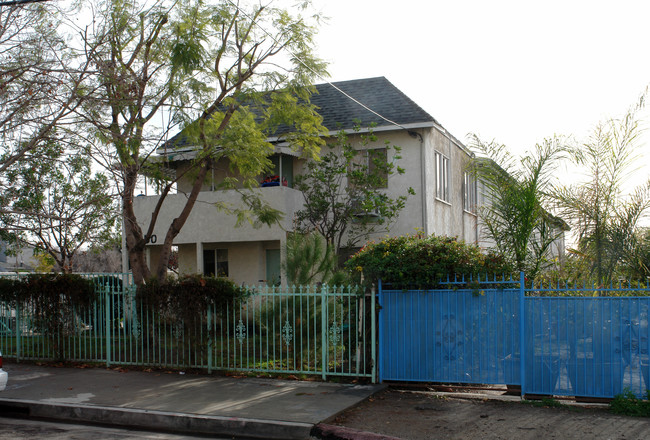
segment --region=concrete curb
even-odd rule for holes
[[[400,440],[399,438],[348,428],[340,426],[324,424],[317,424],[314,429],[313,434],[323,440]]]
[[[468,393],[446,392],[429,391],[407,390],[395,390],[399,392],[430,395],[443,398],[450,398],[468,400],[485,400],[521,403],[534,400],[535,399],[523,399],[519,396],[509,395],[502,395],[482,393]],[[567,406],[587,408],[608,408],[609,404],[605,403],[591,402],[578,402],[569,399],[563,400],[558,401]],[[553,396],[547,396],[552,399],[553,399]]]
[[[61,403],[53,404],[27,400],[7,399],[0,399],[0,411],[30,417],[68,421],[135,427],[157,431],[167,431],[266,439],[298,439],[303,440],[309,438],[315,425],[304,423],[232,417],[213,416],[115,407],[65,404]]]

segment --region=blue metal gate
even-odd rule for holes
[[[523,394],[613,397],[626,389],[644,398],[650,385],[649,371],[650,335],[648,322],[650,302],[648,287],[571,288],[558,286],[552,288],[526,287],[522,273],[519,281],[489,282],[489,288],[452,288],[429,290],[394,290],[379,288],[379,380],[416,381],[475,384],[503,384],[520,385]]]
[[[520,368],[517,364],[519,349],[519,321],[517,317],[519,289],[459,290],[425,290],[409,291],[380,289],[379,296],[380,311],[379,326],[379,379],[384,380],[427,381],[453,383],[518,384]]]

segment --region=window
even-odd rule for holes
[[[379,202],[372,199],[365,200],[359,199],[352,199],[351,204],[354,217],[353,221],[373,222],[381,220],[381,215],[380,211],[376,207]],[[364,206],[364,205],[373,207],[370,209]]]
[[[228,249],[217,249],[215,250],[204,250],[204,269],[203,273],[210,276],[229,277],[228,258]]]
[[[369,175],[374,175],[372,181],[367,183],[376,188],[388,188],[388,176],[386,167],[387,161],[387,152],[386,148],[379,148],[377,149],[370,149],[358,151],[353,161],[353,166],[357,169],[361,168]]]
[[[367,159],[368,163],[368,169],[369,173],[375,173],[379,180],[380,181],[378,187],[381,188],[387,188],[387,171],[385,166],[387,163],[387,151],[384,147],[379,149],[366,150]]]
[[[446,202],[449,202],[449,185],[450,163],[449,159],[438,152],[435,153],[436,169],[436,198],[437,198]]]
[[[270,156],[270,160],[273,166],[272,170],[269,170],[270,174],[263,176],[260,182],[262,187],[273,186],[284,186],[293,187],[293,157],[288,155],[277,154]]]
[[[477,199],[477,191],[476,180],[472,174],[468,172],[464,172],[464,210],[469,212],[474,213],[476,209]]]

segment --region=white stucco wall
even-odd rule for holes
[[[428,234],[455,236],[471,243],[477,243],[480,238],[480,231],[477,214],[464,211],[464,172],[470,160],[470,153],[452,137],[436,128],[424,128],[411,130],[418,135],[413,136],[403,130],[376,132],[377,140],[365,148],[382,148],[386,141],[401,148],[401,158],[396,163],[405,170],[404,174],[390,176],[387,191],[392,197],[406,194],[409,187],[413,188],[416,194],[407,198],[405,207],[391,227],[389,231],[371,235],[370,240],[379,240],[386,236],[396,236],[415,233],[418,229]],[[446,202],[436,198],[436,171],[435,154],[437,150],[450,159],[450,200]],[[350,140],[354,144],[355,137],[351,136]]]
[[[424,162],[426,185],[426,206],[427,218],[425,232],[429,234],[456,236],[470,243],[476,243],[478,239],[477,216],[464,210],[464,191],[463,187],[464,173],[471,159],[469,153],[452,138],[436,128],[431,128],[425,135],[425,147]],[[436,151],[448,158],[450,162],[449,181],[449,201],[444,201],[436,198],[436,164],[435,155]]]
[[[413,137],[403,130],[397,131],[387,131],[375,133],[377,140],[360,149],[370,149],[385,148],[387,141],[391,147],[388,151],[387,158],[390,162],[397,155],[402,157],[394,161],[395,165],[404,169],[404,174],[395,173],[389,177],[387,187],[384,191],[391,197],[407,196],[404,208],[398,217],[389,227],[389,232],[383,231],[370,236],[370,240],[378,240],[388,235],[395,236],[415,233],[419,229],[423,228],[424,217],[422,200],[424,193],[423,189],[421,151],[422,153],[421,143],[419,137]],[[408,195],[408,188],[413,188],[415,195]],[[352,135],[349,140],[355,145],[356,138]],[[401,151],[397,152],[392,146],[400,147]]]

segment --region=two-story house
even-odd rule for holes
[[[385,140],[402,148],[398,165],[406,170],[404,174],[391,176],[386,191],[393,195],[404,195],[410,186],[416,194],[408,197],[405,207],[389,231],[392,236],[414,233],[418,230],[428,234],[456,236],[468,242],[480,243],[480,232],[476,213],[477,185],[466,169],[472,153],[433,118],[386,79],[379,77],[318,85],[310,101],[318,107],[329,136],[333,136],[341,129],[349,131],[351,142],[357,134],[352,130],[359,120],[363,128],[373,125],[377,141],[363,148],[374,149],[385,148]],[[292,230],[294,213],[303,206],[303,194],[292,187],[294,177],[302,171],[306,161],[290,148],[277,144],[272,159],[275,166],[274,178],[261,180],[260,192],[270,205],[286,214],[280,224],[256,229],[248,224],[235,228],[236,218],[215,208],[216,203],[238,204],[241,196],[236,190],[214,190],[214,183],[222,177],[227,164],[218,165],[213,169],[186,224],[175,240],[178,251],[179,271],[185,273],[214,273],[227,276],[237,282],[252,283],[277,281],[281,275],[282,250],[288,231]],[[168,197],[154,233],[163,238],[167,224],[180,212],[185,201],[184,185],[190,185],[181,180],[178,184],[178,193]],[[191,145],[172,151],[158,151],[167,157],[171,173],[182,172],[192,151]],[[136,197],[134,208],[138,219],[148,219],[158,196]],[[158,247],[155,242],[148,246],[149,257],[155,257]]]

